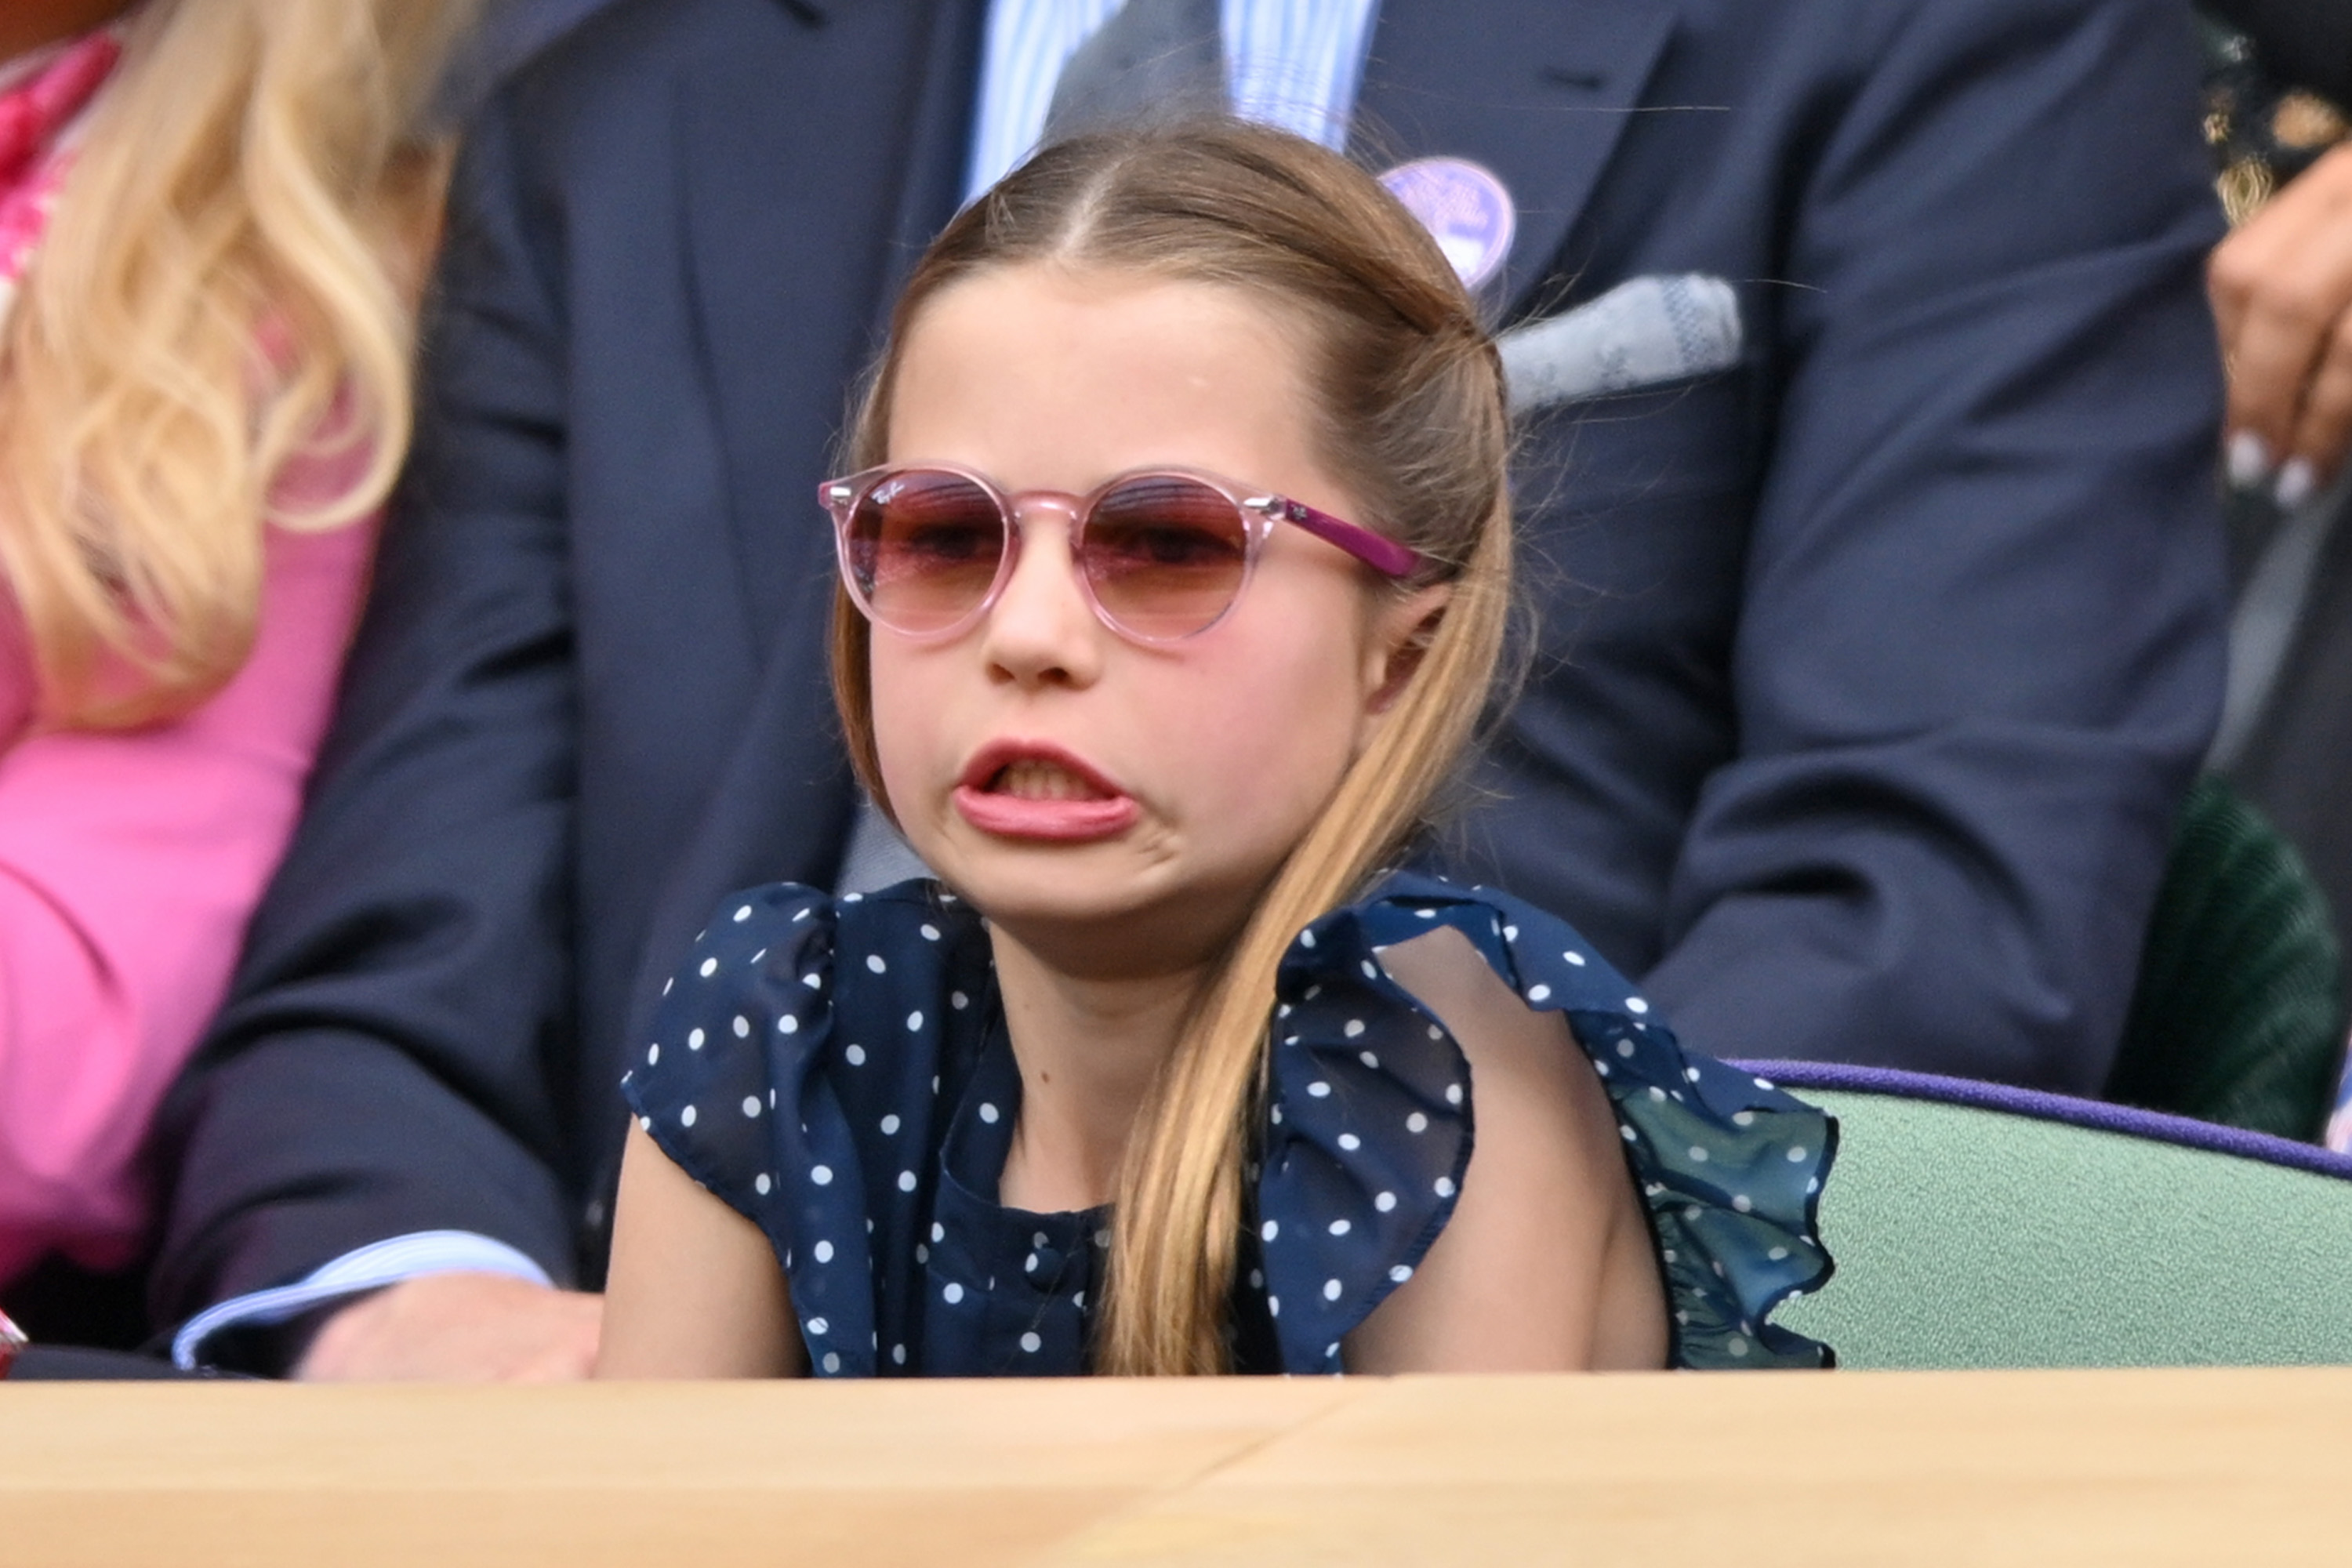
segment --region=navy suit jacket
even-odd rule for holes
[[[1701,1049],[1888,1063],[2093,1092],[2109,1066],[2172,818],[2219,703],[2223,553],[2209,469],[2220,388],[2200,264],[2218,228],[2198,140],[2197,59],[2186,6],[2154,0],[1387,0],[1359,109],[1359,139],[1383,156],[1466,155],[1503,176],[1522,219],[1496,309],[1505,321],[1563,309],[1641,273],[1706,272],[1734,282],[1749,331],[1735,371],[1531,418],[1518,484],[1535,634],[1528,675],[1448,853],[1582,927]],[[984,6],[979,0],[620,0],[593,18],[492,100],[464,153],[424,369],[423,431],[305,823],[257,919],[232,998],[165,1112],[161,1163],[173,1183],[153,1302],[166,1321],[394,1234],[453,1227],[506,1239],[568,1282],[598,1279],[624,1112],[614,1087],[654,993],[723,889],[768,878],[828,882],[854,809],[821,658],[834,568],[814,492],[899,280],[959,201]]]

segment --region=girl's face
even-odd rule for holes
[[[1063,516],[1024,508],[1020,556],[1000,599],[972,628],[944,643],[919,643],[877,626],[870,640],[874,722],[884,787],[909,841],[936,872],[1016,939],[1073,971],[1109,975],[1190,967],[1208,959],[1239,926],[1257,893],[1308,828],[1379,723],[1403,666],[1399,652],[1444,593],[1399,594],[1339,550],[1290,525],[1276,526],[1237,604],[1215,626],[1182,642],[1151,647],[1129,641],[1097,619],[1074,573]],[[890,463],[950,463],[985,474],[1009,493],[1050,489],[1081,496],[1116,475],[1148,467],[1201,469],[1356,521],[1364,517],[1354,490],[1317,458],[1306,411],[1312,405],[1298,344],[1267,307],[1242,290],[1131,273],[1031,264],[983,272],[948,287],[920,311],[902,347],[886,438]]]

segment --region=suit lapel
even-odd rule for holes
[[[1355,116],[1355,153],[1375,168],[1415,156],[1453,155],[1481,162],[1499,175],[1513,195],[1519,223],[1501,287],[1510,317],[1528,310],[1646,87],[1676,18],[1672,0],[1522,0],[1478,5],[1467,17],[1458,0],[1383,0]]]
[[[895,290],[934,227],[952,213],[976,53],[976,0],[871,0],[864,5],[779,5],[777,49],[704,59],[680,84],[679,102],[687,271],[709,403],[719,428],[743,595],[761,658],[773,657],[779,627],[822,626],[830,581],[830,537],[814,500],[845,415],[849,389],[873,351]]]

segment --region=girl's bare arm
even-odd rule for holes
[[[793,1314],[785,1278],[767,1238],[758,1227],[692,1179],[639,1127],[630,1126],[620,1181],[601,1345],[595,1370],[598,1378],[707,1378],[805,1375],[809,1368]]]
[[[1444,1022],[1461,1046],[1471,1069],[1475,1133],[1473,1155],[1452,1218],[1416,1272],[1345,1341],[1345,1363],[1351,1373],[1659,1368],[1667,1350],[1664,1292],[1653,1245],[1601,1083],[1559,1015],[1536,1013],[1496,976],[1458,932],[1442,930],[1381,953],[1387,969]]]

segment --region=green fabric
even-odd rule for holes
[[[1879,1095],[1800,1090],[1842,1121],[1837,1163],[1822,1197],[1821,1229],[1837,1269],[1822,1291],[1782,1305],[1773,1321],[1832,1345],[1843,1365],[1864,1369],[2352,1363],[2352,1182],[2260,1162],[1987,1110]]]
[[[2343,1054],[2344,1029],[2339,948],[2325,897],[2291,845],[2218,778],[2198,784],[2183,813],[2149,928],[2139,982],[2105,1099],[2293,1138],[2316,1139],[2326,1117]]]

